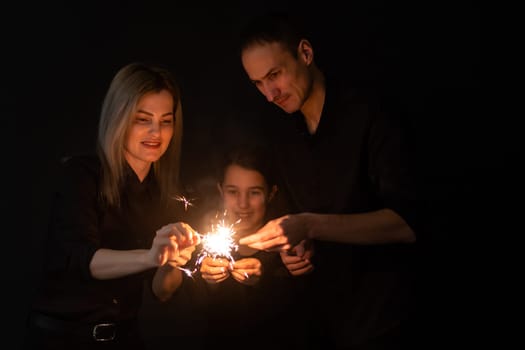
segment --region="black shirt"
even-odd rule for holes
[[[293,348],[289,338],[295,334],[289,334],[292,318],[289,314],[291,310],[287,306],[293,296],[290,276],[281,260],[279,253],[273,252],[258,251],[250,256],[243,256],[236,252],[232,254],[233,260],[237,261],[244,258],[257,258],[262,264],[262,274],[259,281],[254,285],[246,285],[237,281],[230,275],[226,280],[216,284],[209,284],[204,281],[198,272],[195,277],[195,283],[199,284],[204,292],[203,308],[206,321],[199,328],[203,331],[199,336],[208,347],[226,347],[230,349],[237,349],[246,348],[246,342],[255,343],[250,345],[251,348],[260,349],[266,348],[287,349]]]
[[[389,208],[396,212],[417,232],[417,199],[413,169],[401,122],[385,114],[366,96],[361,96],[351,89],[328,79],[325,103],[319,125],[314,135],[309,133],[301,112],[290,115],[281,113],[272,127],[272,139],[280,175],[280,190],[287,203],[286,208],[289,213],[309,212],[318,213],[345,214],[359,213]],[[411,311],[412,293],[412,244],[359,245],[341,244],[317,241],[314,259],[315,270],[312,275],[307,300],[316,304],[317,312],[311,321],[313,330],[319,334],[331,337],[338,346],[356,344],[386,332],[408,317]]]
[[[98,158],[87,156],[79,156],[70,159],[63,163],[58,187],[55,191],[46,249],[45,278],[33,305],[34,310],[62,319],[90,323],[124,321],[136,319],[142,296],[142,290],[144,279],[153,275],[154,269],[120,278],[107,280],[96,280],[90,274],[89,264],[95,252],[102,248],[118,250],[149,249],[156,231],[163,226],[180,218],[181,203],[177,202],[162,204],[160,198],[160,192],[152,171],[141,183],[131,168],[127,167],[122,192],[120,206],[107,206],[100,199],[100,178],[101,167]]]

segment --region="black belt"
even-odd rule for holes
[[[88,339],[101,342],[113,341],[124,332],[131,329],[131,327],[137,323],[128,321],[124,322],[112,322],[92,324],[88,324],[58,319],[41,313],[32,312],[29,316],[29,326],[56,333],[82,337]]]

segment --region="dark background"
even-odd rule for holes
[[[476,262],[470,254],[476,250],[480,226],[492,228],[486,214],[503,210],[500,196],[513,180],[508,162],[516,151],[506,145],[513,139],[502,135],[507,124],[497,116],[482,118],[486,101],[481,98],[481,48],[480,9],[467,1],[441,2],[395,1],[322,1],[314,6],[298,1],[279,2],[276,6],[266,2],[223,2],[213,5],[196,2],[121,2],[63,2],[32,5],[30,13],[19,18],[26,34],[12,46],[21,68],[10,72],[21,85],[14,85],[16,145],[26,145],[15,163],[16,203],[25,228],[16,234],[23,249],[13,249],[17,266],[13,283],[21,310],[15,316],[16,331],[22,333],[23,320],[41,272],[41,244],[45,231],[56,160],[65,155],[89,152],[93,149],[100,107],[111,78],[121,66],[136,60],[163,63],[173,68],[181,85],[184,115],[183,174],[193,181],[206,181],[212,158],[226,143],[257,136],[264,123],[253,111],[268,105],[245,76],[235,47],[238,30],[252,15],[270,9],[290,9],[301,13],[314,30],[311,36],[318,64],[337,68],[348,77],[349,84],[377,88],[392,111],[406,116],[415,132],[418,158],[424,187],[431,199],[428,204],[428,234],[422,256],[423,311],[435,320],[428,327],[444,327],[443,336],[456,331],[470,312],[471,301],[477,297],[471,293],[469,278],[473,280]]]

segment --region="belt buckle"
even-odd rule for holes
[[[101,324],[97,324],[93,327],[92,334],[92,335],[95,341],[101,341],[101,342],[114,340],[116,333],[116,325],[113,323],[99,323]]]

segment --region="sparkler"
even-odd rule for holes
[[[189,206],[193,206],[193,203],[190,202],[195,199],[188,199],[182,195],[177,195],[174,197],[172,197],[176,200],[184,203],[185,212]]]
[[[232,252],[237,251],[238,247],[233,237],[235,233],[234,227],[240,220],[231,225],[225,224],[224,218],[226,215],[226,210],[223,214],[223,218],[216,224],[211,224],[211,231],[204,235],[201,235],[201,240],[203,248],[197,260],[197,266],[207,255],[213,258],[222,257],[226,257],[233,265],[234,259],[232,256]]]
[[[205,234],[197,233],[201,239],[202,248],[197,257],[194,269],[190,269],[179,267],[178,268],[183,271],[189,276],[191,276],[195,273],[205,257],[211,257],[214,259],[220,257],[228,258],[231,267],[235,261],[232,255],[233,252],[237,251],[238,246],[235,242],[234,236],[235,234],[234,226],[240,222],[240,219],[231,225],[227,225],[224,218],[226,217],[226,210],[223,214],[222,219],[218,219],[218,214],[215,219],[216,223],[211,223],[211,230]]]

